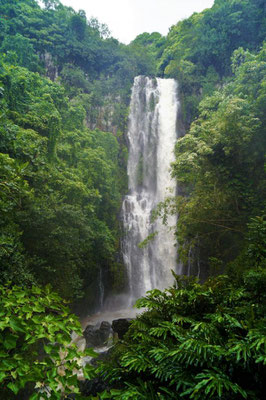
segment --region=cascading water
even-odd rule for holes
[[[155,288],[163,289],[171,284],[173,280],[171,269],[177,270],[177,251],[174,246],[175,242],[173,231],[169,228],[176,225],[176,217],[172,216],[168,218],[168,226],[163,225],[160,219],[152,223],[151,216],[158,203],[164,200],[167,196],[175,194],[177,189],[175,181],[170,176],[170,165],[174,160],[174,147],[177,137],[176,127],[179,103],[177,99],[177,84],[175,80],[169,79],[149,78],[140,76],[135,78],[131,100],[128,137],[129,145],[128,175],[129,179],[129,194],[125,197],[122,208],[122,216],[124,229],[123,252],[124,261],[127,268],[131,302],[143,295],[148,290]],[[147,238],[150,234],[154,234],[154,238],[143,248],[139,248],[138,244]]]

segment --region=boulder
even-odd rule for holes
[[[93,325],[88,325],[85,329],[83,333],[83,335],[86,340],[86,345],[87,347],[91,347],[98,346],[100,343],[99,335],[98,333],[98,329]]]
[[[101,335],[102,342],[103,344],[107,342],[111,332],[111,324],[107,321],[103,321],[100,326],[99,331],[100,337]]]
[[[96,347],[103,346],[107,341],[111,332],[111,326],[109,322],[105,321],[103,321],[100,326],[100,329],[96,326],[92,325],[88,325],[85,329],[83,333],[84,336],[86,340],[86,346],[89,347]]]
[[[131,318],[119,318],[121,319],[113,320],[112,323],[112,328],[115,334],[116,332],[117,334],[119,339],[122,339],[128,330],[130,326],[130,324],[132,320]]]

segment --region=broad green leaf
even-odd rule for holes
[[[16,347],[16,343],[18,338],[18,336],[16,336],[10,333],[7,333],[7,334],[4,341],[4,347],[9,350],[14,348]]]
[[[18,392],[19,392],[20,388],[20,387],[18,383],[11,382],[7,384],[7,386],[16,396]]]
[[[6,373],[2,371],[0,371],[0,382],[2,382],[6,376]]]

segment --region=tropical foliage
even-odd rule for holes
[[[202,285],[195,282],[195,278],[176,277],[176,284],[163,292],[153,289],[144,298],[137,300],[137,307],[147,310],[134,320],[124,341],[117,346],[109,363],[98,369],[113,388],[110,392],[105,392],[102,398],[129,400],[130,399],[164,400],[177,399],[222,399],[254,399],[262,400],[265,395],[263,385],[266,364],[265,351],[265,320],[266,302],[265,293],[266,277],[265,270],[259,269],[247,272],[240,283],[236,284],[232,278],[224,275],[210,279]]]
[[[38,282],[44,284],[50,282],[66,298],[74,299],[83,295],[84,291],[83,279],[90,276],[97,280],[98,270],[95,265],[108,266],[116,251],[118,236],[118,227],[116,219],[120,204],[120,194],[123,189],[123,182],[118,183],[119,165],[119,146],[115,137],[110,133],[87,130],[82,123],[86,111],[80,104],[70,103],[63,87],[21,67],[9,65],[1,62],[0,79],[2,90],[1,105],[1,140],[0,144],[1,158],[1,213],[1,282],[9,280],[18,283]]]
[[[240,47],[252,51],[258,51],[266,36],[265,0],[215,0],[213,7],[200,13],[195,13],[189,18],[179,22],[170,29],[163,54],[160,60],[159,71],[169,77],[179,80],[185,122],[187,127],[198,114],[198,103],[204,96],[212,93],[216,88],[224,83],[226,77],[231,76],[231,57],[233,52]]]
[[[77,349],[76,344],[71,343],[71,334],[75,333],[81,335],[81,328],[75,315],[71,314],[61,298],[48,287],[42,289],[36,286],[29,289],[23,289],[17,286],[6,286],[0,286],[0,303],[1,307],[0,316],[0,397],[7,400],[26,398],[31,400],[44,399],[63,399],[70,393],[79,393],[78,386],[78,374],[82,372],[85,377],[90,378],[94,375],[93,368],[89,365],[84,369],[81,365],[81,357],[87,355],[94,356],[93,350],[87,350],[85,354]]]

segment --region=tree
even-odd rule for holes
[[[18,65],[25,67],[32,71],[38,71],[40,70],[38,57],[35,53],[34,48],[30,40],[19,34],[14,35],[16,36],[6,36],[3,41],[0,50],[4,53],[6,53],[6,61],[10,60],[12,63],[12,55],[14,58]]]
[[[28,261],[25,255],[21,237],[21,233],[16,222],[14,216],[22,209],[22,202],[30,200],[31,192],[28,184],[24,178],[25,170],[28,164],[22,164],[12,159],[6,154],[0,153],[0,201],[1,219],[0,226],[1,230],[0,237],[0,282],[6,282],[11,280],[16,283],[30,284],[34,282],[34,277],[30,269]]]

